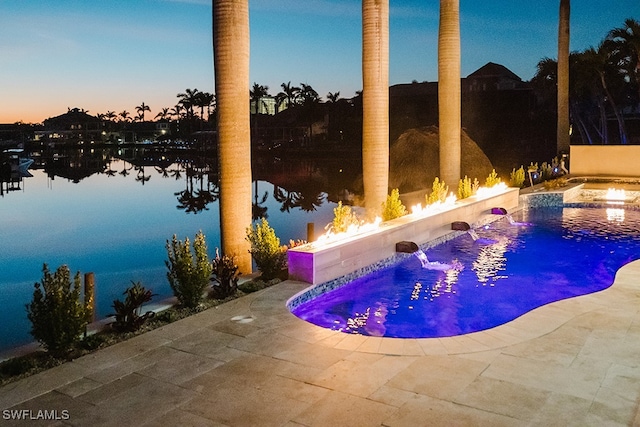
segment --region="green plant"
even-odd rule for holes
[[[470,197],[475,194],[479,186],[478,180],[474,178],[473,182],[465,175],[464,179],[460,179],[458,186],[458,199],[464,199]]]
[[[240,274],[238,265],[236,263],[234,258],[226,255],[220,256],[219,251],[216,247],[216,257],[212,260],[213,272],[213,280],[219,284],[213,286],[212,295],[214,298],[223,299],[234,294],[237,290],[238,278]]]
[[[437,202],[445,202],[448,192],[448,187],[443,180],[442,183],[436,176],[432,185],[432,191],[426,198],[426,204],[428,205],[433,204]]]
[[[207,253],[207,249],[204,235],[201,231],[196,234],[193,245],[194,254],[192,254],[191,245],[187,237],[183,243],[174,234],[171,242],[167,241],[166,246],[169,260],[164,262],[168,269],[167,276],[172,290],[181,305],[190,308],[196,307],[201,302],[205,289],[209,284],[212,271],[212,266]]]
[[[153,317],[155,313],[151,311],[141,314],[141,309],[143,304],[151,301],[153,295],[151,291],[147,289],[139,282],[132,282],[132,286],[126,289],[123,294],[127,296],[124,301],[114,300],[113,304],[115,320],[111,325],[115,330],[122,332],[130,332],[138,329],[149,319]]]
[[[391,220],[405,215],[407,214],[406,208],[401,201],[399,195],[399,191],[397,188],[392,190],[390,195],[387,196],[386,201],[382,203],[382,220],[385,221]]]
[[[338,206],[333,209],[334,217],[331,226],[331,230],[335,233],[339,233],[346,232],[349,227],[353,225],[359,225],[360,221],[357,216],[348,205],[343,206],[341,201],[339,201]]]
[[[255,224],[247,228],[246,238],[251,244],[250,252],[262,277],[266,280],[277,277],[286,266],[286,247],[281,247],[279,238],[277,237],[273,228],[269,226],[268,222],[264,217]]]
[[[27,315],[32,324],[31,335],[42,344],[47,351],[56,356],[62,356],[72,349],[74,345],[80,341],[81,335],[86,329],[89,316],[89,310],[80,300],[81,292],[79,271],[75,274],[72,285],[69,267],[65,265],[60,266],[52,275],[49,270],[47,264],[43,264],[43,277],[41,283],[35,283],[32,302],[26,305]]]
[[[496,172],[493,168],[492,171],[486,179],[485,182],[485,186],[489,188],[494,186],[500,183],[501,181]]]
[[[510,186],[513,187],[522,188],[523,185],[525,180],[525,173],[524,168],[522,165],[520,168],[516,170],[515,167],[512,171],[510,175]]]

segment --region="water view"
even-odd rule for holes
[[[217,176],[217,161],[214,154],[184,150],[170,151],[136,147],[119,150],[81,150],[30,153],[35,160],[26,177],[12,183],[3,182],[3,192],[0,198],[0,241],[4,242],[0,256],[0,299],[3,309],[0,314],[3,331],[0,335],[0,352],[32,341],[25,306],[32,298],[34,283],[41,280],[43,262],[53,271],[61,264],[67,264],[72,272],[95,273],[97,314],[101,318],[111,313],[111,305],[133,281],[140,281],[157,295],[153,302],[172,296],[166,277],[166,240],[176,233],[179,239],[192,238],[199,229],[205,234],[211,256],[220,244]],[[307,223],[314,223],[317,234],[331,219],[339,196],[359,172],[358,162],[349,159],[297,160],[264,155],[254,157],[254,213],[256,217],[265,216],[284,245],[291,239],[307,239]]]

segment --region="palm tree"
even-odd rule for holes
[[[155,119],[162,120],[167,120],[170,115],[168,107],[164,107],[156,114]]]
[[[255,139],[258,134],[258,120],[260,112],[260,103],[262,102],[266,109],[266,103],[261,99],[268,96],[268,86],[264,86],[254,82],[253,86],[250,90],[250,103],[253,107],[254,115],[254,119],[253,134]]]
[[[332,92],[328,92],[326,96],[327,98],[327,102],[331,103],[332,104],[336,103],[340,97],[340,91],[333,93]]]
[[[151,111],[149,106],[148,106],[143,101],[141,105],[136,107],[136,110],[141,120],[140,121],[144,122],[144,119],[145,111]]]
[[[378,215],[386,198],[388,191],[389,157],[389,9],[389,0],[363,0],[362,7],[363,40],[362,57],[363,83],[363,132],[362,137],[363,177],[365,204],[367,211],[370,215]]]
[[[570,148],[570,142],[569,95],[569,65],[570,23],[570,0],[560,0],[558,40],[557,85],[557,153],[568,153]]]
[[[440,10],[438,44],[438,97],[439,119],[439,157],[440,179],[451,186],[455,186],[460,179],[461,151],[461,94],[460,71],[460,36],[459,13],[459,0],[440,0]]]
[[[120,120],[126,122],[130,121],[131,119],[130,113],[128,111],[124,110],[118,114],[121,118]]]
[[[297,104],[299,95],[301,89],[298,87],[292,86],[290,81],[287,83],[282,83],[281,86],[283,90],[277,96],[277,98],[281,99],[281,103],[286,103],[287,108],[291,107]]]
[[[636,82],[638,93],[640,96],[640,21],[632,19],[626,19],[623,27],[612,29],[608,34],[607,39],[613,41],[613,52],[615,56],[620,62],[631,80]]]
[[[191,89],[187,88],[184,93],[177,94],[177,97],[180,98],[179,104],[181,104],[187,113],[188,118],[194,115],[193,107],[197,105],[198,89]]]
[[[252,191],[251,160],[250,117],[246,104],[249,85],[249,7],[248,0],[213,0],[213,42],[215,81],[215,91],[217,100],[220,182],[220,216],[222,252],[230,256],[235,256],[240,272],[247,274],[252,272],[252,260],[249,251],[250,245],[246,238],[246,230],[252,222]]]

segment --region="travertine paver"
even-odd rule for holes
[[[0,425],[147,426],[328,426],[373,426],[460,425],[464,426],[639,425],[640,369],[640,261],[635,261],[619,270],[615,284],[603,292],[547,305],[500,327],[459,337],[435,339],[404,340],[348,335],[320,328],[295,318],[285,307],[286,300],[307,285],[289,281],[180,321],[39,374],[0,388]],[[36,417],[43,412],[59,419],[17,420],[17,416]]]

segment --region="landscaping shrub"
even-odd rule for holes
[[[429,205],[433,204],[437,202],[442,202],[443,204],[446,200],[448,192],[448,187],[444,181],[440,181],[438,177],[435,177],[432,187],[432,191],[426,198],[426,204]]]
[[[212,298],[223,299],[236,293],[239,274],[239,268],[235,261],[235,259],[226,255],[220,256],[217,247],[216,249],[216,255],[212,262],[213,272],[213,280],[218,284],[213,286],[212,293]]]
[[[510,175],[510,186],[513,187],[522,188],[525,180],[525,172],[523,166],[520,167],[520,168],[516,170],[515,167],[512,171]]]
[[[489,188],[494,186],[500,183],[501,181],[496,172],[494,168],[487,178],[486,178],[485,182],[485,186]]]
[[[333,209],[334,217],[331,226],[331,230],[335,233],[342,233],[347,231],[350,226],[355,225],[359,225],[360,221],[357,216],[352,210],[350,206],[346,205],[343,206],[341,201],[339,201],[338,206]]]
[[[153,296],[152,292],[144,287],[140,282],[132,282],[132,286],[126,289],[123,294],[127,296],[124,301],[114,300],[113,304],[115,320],[111,325],[115,330],[122,332],[131,332],[139,329],[146,321],[154,316],[154,312],[149,311],[142,315],[141,313],[142,305],[150,301]]]
[[[459,181],[458,188],[458,199],[464,199],[470,197],[475,194],[479,186],[479,183],[477,179],[474,179],[473,183],[465,174],[465,177]]]
[[[212,265],[209,259],[204,235],[201,231],[196,234],[193,245],[193,250],[195,254],[195,260],[192,253],[190,241],[187,237],[183,243],[174,234],[171,242],[167,241],[166,246],[169,260],[164,262],[168,269],[167,277],[173,292],[181,305],[190,308],[196,307],[201,301],[206,288],[209,284],[212,271]]]
[[[263,279],[268,280],[279,276],[282,271],[286,266],[286,247],[281,247],[279,238],[277,237],[273,228],[269,226],[268,222],[264,217],[255,224],[247,228],[247,234],[246,238],[251,244],[250,252]]]
[[[35,283],[32,302],[26,305],[27,315],[32,325],[31,330],[31,335],[42,344],[47,351],[56,356],[62,356],[69,352],[80,340],[82,334],[86,329],[90,312],[89,308],[80,301],[81,291],[80,272],[76,273],[72,282],[69,268],[65,265],[60,266],[52,275],[49,270],[47,264],[43,264],[43,277],[41,283]]]
[[[402,203],[399,196],[399,189],[393,189],[390,195],[387,196],[386,201],[382,205],[382,220],[385,221],[391,220],[405,215],[407,214],[406,207]]]

